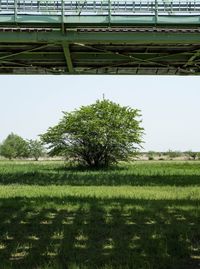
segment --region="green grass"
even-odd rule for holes
[[[136,162],[132,164],[123,164],[108,170],[91,171],[66,165],[62,162],[10,162],[0,161],[0,269],[14,268],[19,269],[107,269],[196,269],[200,268],[200,162]]]
[[[51,184],[56,185],[90,186],[122,186],[126,185],[131,186],[164,186],[169,185],[174,186],[184,186],[199,185],[200,177],[200,162],[196,161],[192,162],[168,162],[162,161],[158,162],[154,161],[150,162],[137,162],[129,164],[125,163],[111,169],[107,170],[88,171],[87,169],[79,168],[68,165],[61,162],[18,162],[12,161],[10,162],[0,161],[0,184],[6,185],[7,184],[15,184],[42,185],[47,185]]]

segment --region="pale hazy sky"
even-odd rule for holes
[[[31,139],[35,139],[37,135],[46,131],[48,127],[55,125],[62,116],[62,111],[70,111],[81,106],[93,103],[97,99],[101,99],[104,92],[106,98],[126,106],[130,106],[141,110],[143,123],[146,135],[144,136],[145,144],[143,145],[145,150],[167,151],[168,150],[193,150],[200,151],[200,77],[136,76],[46,76],[13,76],[0,76],[0,142],[11,132],[18,134],[24,138]]]

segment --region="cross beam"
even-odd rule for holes
[[[193,64],[196,58],[200,56],[200,50],[198,50],[193,54],[195,55],[192,55],[184,66],[185,67]]]
[[[50,43],[63,44],[63,42],[72,43],[93,43],[100,44],[111,43],[120,44],[118,43],[127,44],[164,44],[200,44],[200,33],[187,33],[181,32],[165,33],[155,32],[157,33],[145,32],[137,32],[133,33],[119,32],[105,32],[107,33],[101,32],[96,33],[94,32],[83,32],[69,31],[64,34],[59,31],[43,32],[34,32],[1,32],[0,37],[0,43]]]

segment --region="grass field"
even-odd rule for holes
[[[125,163],[109,170],[90,171],[66,165],[62,162],[10,162],[0,161],[0,269],[14,268],[19,269],[55,269],[116,269],[200,269],[200,162],[167,162],[163,161]]]

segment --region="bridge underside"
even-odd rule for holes
[[[183,1],[170,2],[164,1],[148,1],[142,0],[132,1],[128,0],[124,2],[108,0],[104,1],[82,1],[54,0],[48,1],[24,0],[0,0],[0,74],[126,74],[149,75],[199,75],[200,71],[200,1],[193,2]]]
[[[3,28],[0,32],[0,73],[3,74],[121,74],[154,75],[198,75],[200,71],[200,29],[178,29],[156,28],[131,28],[121,29],[117,28],[113,29],[89,29],[85,29],[68,30],[63,33],[59,30],[27,28]]]

